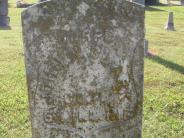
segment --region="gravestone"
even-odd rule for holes
[[[10,22],[10,18],[8,16],[8,0],[0,0],[0,29],[10,29],[9,22]]]
[[[144,35],[144,6],[122,0],[76,0],[72,1],[68,0],[53,0],[37,4],[27,9],[22,14],[22,19],[26,64],[26,69],[30,108],[31,116],[33,138],[112,138],[141,138],[142,122],[143,82]]]
[[[165,28],[167,30],[174,31],[175,29],[174,30],[174,25],[173,12],[169,12],[168,18]]]

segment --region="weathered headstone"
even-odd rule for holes
[[[25,49],[27,78],[32,127],[33,138],[104,138],[141,138],[142,114],[143,90],[143,68],[144,46],[144,7],[140,5],[122,0],[54,0],[38,4],[29,8],[22,13],[23,32]]]
[[[173,12],[169,12],[168,20],[166,24],[165,29],[168,30],[174,31],[175,30],[174,27]]]
[[[8,0],[0,0],[0,29],[10,29],[9,22],[10,22],[10,18],[8,16]]]

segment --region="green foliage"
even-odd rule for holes
[[[184,68],[184,44],[183,46],[184,38],[184,8],[181,6],[176,7],[158,6],[154,6],[150,7],[147,7],[146,16],[146,37],[149,41],[149,50],[158,55],[154,57],[145,58],[145,81],[144,104],[143,138],[158,137],[178,138],[182,138],[184,134]],[[21,9],[15,9],[14,0],[9,0],[10,6],[9,12],[11,19],[11,24],[12,30],[5,30],[7,31],[0,30],[0,138],[31,138],[31,131],[29,118],[28,103],[26,83],[22,41],[21,26],[21,22],[20,17]],[[174,10],[175,24],[176,31],[172,32],[163,30],[167,17],[167,10]]]

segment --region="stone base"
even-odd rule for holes
[[[0,26],[0,30],[11,30],[11,27],[9,26]]]
[[[165,26],[165,30],[175,31],[174,24],[173,23],[169,23]]]

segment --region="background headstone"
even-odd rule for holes
[[[17,0],[16,3],[16,7],[19,8],[26,8],[33,5],[34,4],[30,4],[22,0]]]
[[[8,29],[11,27],[9,26],[10,18],[8,16],[8,0],[0,0],[0,29]]]
[[[184,5],[184,0],[180,0],[180,4],[183,5]]]
[[[175,29],[174,30],[174,25],[173,12],[169,12],[168,20],[166,24],[165,29],[168,30],[174,31]]]
[[[141,138],[142,120],[143,84],[143,69],[144,47],[144,6],[122,0],[77,0],[73,1],[63,0],[53,0],[30,7],[22,13],[23,32],[25,49],[27,78],[31,116],[33,138],[48,138],[53,137],[64,138],[119,138],[130,137]]]
[[[48,0],[38,0],[38,2],[43,2]]]
[[[129,1],[134,2],[140,4],[145,5],[145,0],[131,0]]]

